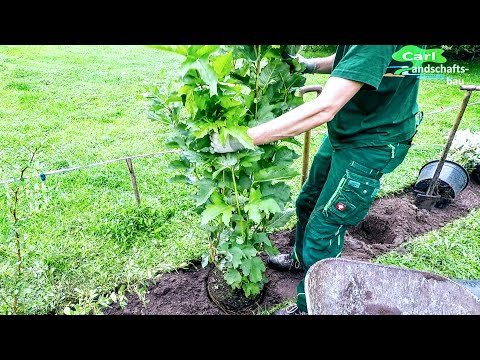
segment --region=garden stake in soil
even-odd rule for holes
[[[428,188],[425,194],[417,193],[415,200],[415,204],[418,208],[432,210],[436,203],[440,201],[442,197],[438,192],[439,182],[439,177],[447,156],[448,152],[453,141],[454,137],[469,101],[473,91],[480,91],[480,86],[468,85],[466,86],[461,86],[460,89],[467,91],[464,98],[459,112],[449,135],[447,142]]]
[[[309,162],[310,140],[311,131],[309,130],[305,132],[304,139],[303,155],[302,162],[302,168],[301,187],[306,180],[308,172]],[[304,86],[299,89],[299,94],[302,98],[305,93],[316,91],[318,97],[322,90],[322,86],[318,85],[310,85],[308,86]]]
[[[138,205],[140,205],[140,197],[137,184],[136,177],[134,170],[133,165],[131,158],[127,158],[126,161],[127,165],[130,175],[132,185],[134,192],[135,198]]]

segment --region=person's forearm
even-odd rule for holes
[[[318,101],[318,98],[309,102],[305,103],[290,111],[268,122],[249,129],[247,133],[253,140],[254,145],[260,145],[274,141],[298,135],[333,119],[332,109],[328,105]]]
[[[310,61],[314,64],[314,68],[313,73],[324,74],[330,74],[332,70],[335,57],[335,54],[332,55],[327,57],[315,58],[308,59],[308,61]]]
[[[247,133],[252,139],[254,145],[260,145],[274,141],[298,135],[321,125],[331,120],[335,115],[360,89],[363,83],[353,81],[335,77],[330,77],[326,84],[321,94],[315,99],[309,102],[305,103],[290,111],[272,120],[257,126],[248,129]]]

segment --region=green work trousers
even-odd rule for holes
[[[387,145],[340,149],[333,149],[328,137],[326,136],[314,158],[308,177],[305,182],[296,201],[296,211],[298,220],[296,228],[296,239],[292,253],[292,257],[304,266],[305,272],[316,262],[322,259],[341,256],[345,233],[348,227],[356,225],[365,218],[380,188],[380,179],[383,174],[393,171],[404,159],[410,147],[411,141],[403,143],[395,143]],[[300,310],[307,311],[304,283],[304,278],[297,287],[297,304]]]

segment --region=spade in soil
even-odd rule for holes
[[[432,162],[428,163],[421,169],[418,182],[415,188],[415,204],[418,208],[431,210],[435,207],[440,208],[444,208],[467,186],[469,179],[468,174],[462,166],[453,162],[448,162],[448,168],[443,172],[447,155],[452,143],[457,130],[473,91],[480,91],[480,86],[468,85],[470,86],[461,86],[460,89],[467,91],[464,98],[459,112],[449,135],[446,145],[438,162]],[[436,163],[436,167],[433,176],[429,179],[428,173]]]

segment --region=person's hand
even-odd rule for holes
[[[233,152],[245,149],[245,146],[241,144],[238,140],[230,136],[228,136],[224,145],[222,145],[219,138],[219,134],[215,132],[210,135],[211,145],[215,153],[224,153]]]
[[[314,73],[316,66],[316,64],[314,60],[310,59],[308,59],[299,54],[297,54],[294,56],[290,54],[286,53],[283,53],[282,56],[285,59],[296,59],[299,63],[304,65],[305,66],[304,73]]]

